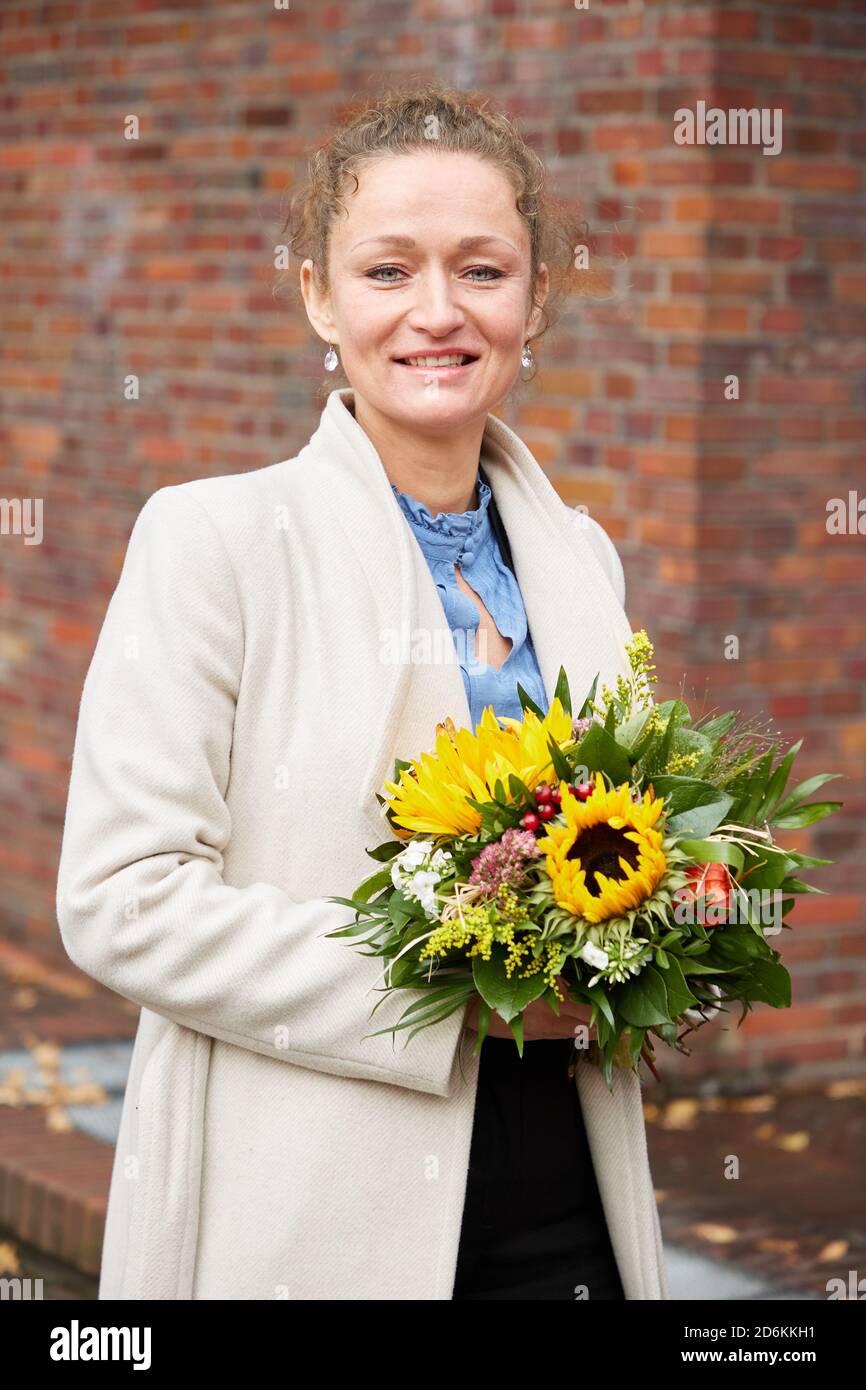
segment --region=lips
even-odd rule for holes
[[[437,354],[427,353],[411,354],[407,356],[392,359],[399,364],[406,365],[419,365],[424,366],[424,363],[415,363],[409,360],[414,357],[433,357],[448,356],[446,357],[460,356],[465,360],[460,364],[442,364],[445,365],[465,365],[478,360],[478,355],[455,349],[450,351]]]

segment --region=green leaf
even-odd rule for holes
[[[366,879],[356,888],[354,896],[357,900],[365,902],[369,900],[372,895],[382,889],[392,885],[391,868],[387,867],[377,871]]]
[[[810,893],[822,894],[826,895],[827,891],[810,884],[795,877],[787,877],[781,884],[781,890],[797,894]]]
[[[780,963],[769,960],[755,960],[749,966],[747,999],[766,1003],[773,1007],[780,1008],[791,1007],[791,982],[789,973]]]
[[[575,763],[585,765],[589,771],[604,771],[616,786],[630,781],[632,766],[628,752],[599,724],[595,723],[586,733],[580,741],[575,754]]]
[[[657,754],[658,765],[664,767],[668,760],[673,736],[678,723],[684,715],[688,716],[688,710],[682,701],[674,701],[671,708],[661,740]]]
[[[687,774],[696,779],[700,777],[711,758],[713,750],[711,742],[703,733],[690,728],[678,727],[674,733],[672,741],[673,754],[678,757],[685,755],[690,755],[692,760]]]
[[[600,1012],[608,1021],[612,1028],[615,1024],[614,1014],[606,991],[599,984],[587,989],[589,996]]]
[[[677,842],[677,848],[698,863],[712,863],[716,862],[733,865],[736,871],[742,870],[744,860],[744,853],[740,847],[728,841],[707,839],[684,839]]]
[[[694,975],[697,976],[704,975],[723,974],[727,973],[727,967],[712,966],[693,956],[687,954],[682,957],[682,963],[685,967],[685,971],[688,976]]]
[[[798,828],[810,825],[828,817],[841,808],[842,802],[830,801],[832,802],[813,802],[781,815],[777,813],[772,822],[773,826],[780,829]]]
[[[725,818],[733,802],[733,797],[708,783],[695,778],[670,774],[661,774],[650,779],[656,796],[664,796],[668,827],[677,834],[687,834],[696,838],[701,838],[711,833]]]
[[[844,775],[840,773],[827,773],[814,776],[799,784],[776,808],[776,815],[783,814],[798,807],[809,796],[828,781]],[[773,818],[771,824],[779,823]]]
[[[389,840],[375,848],[366,852],[370,857],[377,861],[389,861],[397,855],[405,847],[407,842],[402,842],[398,840]]]
[[[758,811],[766,795],[770,771],[778,742],[777,740],[758,761],[748,777],[747,788],[737,806],[736,817],[738,823],[748,826],[755,824]]]
[[[388,901],[388,916],[396,928],[402,929],[408,921],[415,917],[417,905],[409,902],[400,890],[395,890]]]
[[[509,773],[508,778],[509,788],[513,801],[520,803],[533,801],[533,796],[526,784],[514,773]]]
[[[596,673],[589,692],[581,707],[578,718],[583,719],[589,717],[593,714],[592,706],[595,700],[596,692],[600,673]]]
[[[543,971],[526,978],[520,977],[515,973],[509,978],[504,970],[507,951],[504,944],[493,942],[490,959],[485,961],[480,955],[473,958],[473,975],[475,987],[483,1000],[507,1022],[523,1011],[527,1004],[540,997],[547,987]]]
[[[617,742],[622,746],[629,749],[633,754],[652,712],[652,708],[636,712],[624,720],[618,727],[616,731]]]
[[[524,1023],[522,1013],[509,1020],[509,1026],[517,1044],[518,1053],[521,1058],[523,1057],[524,1033]]]
[[[787,853],[768,852],[766,862],[760,862],[760,855],[749,855],[746,861],[746,866],[739,879],[744,889],[774,889],[780,886],[787,873],[795,865],[795,861]]]
[[[802,747],[803,740],[801,739],[790,748],[772,775],[768,784],[765,798],[756,815],[756,822],[761,825],[768,817],[779,801],[784,790],[793,760]]]
[[[548,748],[551,754],[551,760],[554,771],[559,779],[570,782],[572,777],[572,770],[570,765],[554,737],[550,735],[548,742]]]
[[[813,868],[825,866],[833,863],[833,860],[807,855],[795,850],[788,850],[788,861],[794,863],[801,868]]]
[[[545,713],[532,698],[519,681],[517,687],[518,697],[523,711],[530,710],[543,720]]]
[[[679,961],[675,955],[669,955],[669,967],[664,979],[667,995],[667,1011],[668,1017],[676,1018],[686,1008],[697,1002],[696,997],[689,988],[685,978]]]
[[[751,970],[754,963],[760,960],[772,959],[772,953],[763,936],[759,937],[747,923],[727,923],[723,927],[714,929],[711,934],[710,959],[712,963],[723,965],[730,969],[746,965]]]
[[[667,993],[663,977],[652,965],[646,965],[640,973],[614,990],[616,1008],[619,1015],[628,1023],[638,1027],[646,1027],[669,1021],[670,1015],[667,1004]]]
[[[568,678],[564,666],[561,665],[554,692],[554,699],[558,698],[567,714],[572,715],[572,706]]]
[[[633,1028],[629,1030],[629,1055],[631,1064],[634,1065],[635,1061],[642,1049],[644,1040],[646,1033],[646,1029]]]
[[[715,743],[732,729],[737,719],[738,712],[734,709],[703,723],[699,723],[696,727],[706,736],[712,739]]]

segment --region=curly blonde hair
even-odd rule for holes
[[[540,157],[526,143],[510,115],[491,109],[491,97],[427,82],[420,85],[390,86],[347,105],[339,125],[309,159],[307,179],[294,195],[280,233],[282,242],[298,260],[312,259],[317,287],[328,293],[328,256],[332,225],[339,211],[346,211],[344,201],[347,179],[354,179],[354,191],[359,187],[358,170],[365,160],[435,148],[445,152],[472,153],[500,169],[512,183],[518,211],[527,225],[530,245],[530,304],[535,307],[539,267],[545,262],[550,274],[549,296],[542,309],[543,328],[534,336],[539,339],[557,317],[554,307],[571,288],[574,278],[574,251],[577,244],[587,242],[587,226],[546,192],[546,169]],[[292,270],[279,272],[271,289],[276,297],[297,286],[297,274]]]

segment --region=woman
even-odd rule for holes
[[[58,922],[67,952],[81,968],[142,1006],[110,1187],[100,1299],[430,1299],[520,1297],[668,1297],[636,1075],[619,1073],[611,1096],[598,1069],[583,1063],[567,1086],[566,1067],[581,1009],[532,1009],[523,1063],[500,1018],[477,1056],[472,1007],[405,1041],[371,1033],[398,1021],[412,995],[384,1000],[371,1021],[380,964],[327,934],[351,916],[328,898],[352,892],[384,830],[375,797],[395,758],[431,746],[435,724],[449,715],[465,727],[489,693],[498,713],[513,711],[518,669],[547,696],[563,663],[576,693],[623,670],[624,584],[615,550],[597,523],[576,524],[523,443],[488,410],[511,390],[548,294],[545,204],[529,187],[538,163],[508,121],[455,94],[430,89],[386,96],[349,120],[314,159],[293,246],[304,253],[300,282],[309,319],[351,384],[328,395],[316,433],[295,457],[266,468],[159,489],[139,512],[82,692],[57,887]],[[436,577],[413,524],[420,517],[432,536],[465,521],[453,580]],[[472,588],[474,513],[489,521],[491,502],[500,543],[486,546]],[[462,602],[478,663],[461,662],[456,603]],[[437,368],[426,357],[459,351],[471,365]],[[537,1197],[539,1167],[551,1193],[545,1208]]]

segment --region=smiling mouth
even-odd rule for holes
[[[478,360],[475,355],[456,354],[424,355],[393,359],[399,364],[432,370],[450,368],[468,365]]]

